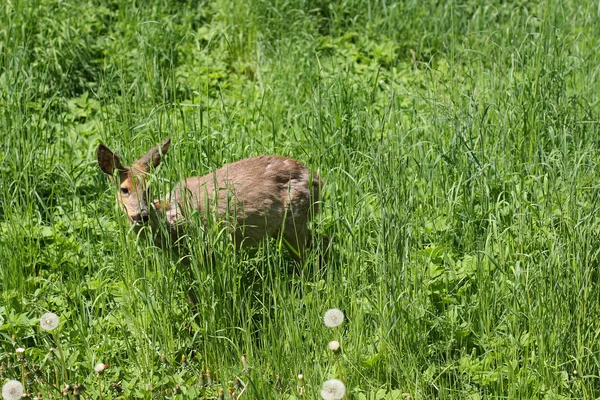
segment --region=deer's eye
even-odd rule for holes
[[[129,193],[129,192],[128,188],[124,187],[123,187],[120,189],[122,194],[124,195],[128,195]]]

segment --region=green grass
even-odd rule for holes
[[[304,374],[304,398],[318,398],[323,381],[342,377],[351,399],[474,399],[487,398],[588,399],[600,397],[599,188],[600,10],[592,1],[490,2],[350,0],[332,3],[318,0],[256,1],[90,1],[11,0],[0,4],[0,383],[23,377],[32,394],[60,396],[53,387],[82,382],[89,398],[217,398],[220,389],[244,390],[242,399],[299,398],[297,374]],[[164,195],[180,178],[207,173],[225,163],[260,154],[292,155],[319,173],[325,183],[322,210],[313,228],[333,238],[329,264],[319,268],[317,253],[301,273],[293,272],[291,259],[276,240],[237,254],[220,226],[192,228],[192,269],[133,235],[115,200],[114,188],[95,164],[95,147],[102,141],[130,162],[169,135],[174,144],[151,180],[155,196]],[[343,310],[348,320],[332,331],[322,324],[323,313],[334,306]],[[60,315],[61,325],[54,336],[40,329],[39,317],[48,310]],[[63,380],[58,356],[56,338],[62,346],[68,378]],[[341,342],[341,356],[330,354],[326,343],[335,338]],[[101,362],[111,365],[99,378],[92,367]],[[200,301],[195,309],[186,298],[191,288]],[[18,346],[26,349],[24,361],[15,354]],[[214,255],[209,261],[200,256],[206,248]]]

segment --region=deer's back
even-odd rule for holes
[[[305,225],[309,219],[311,204],[317,213],[315,202],[318,200],[320,184],[318,177],[311,174],[308,168],[295,159],[276,156],[259,156],[228,164],[213,172],[201,177],[190,177],[179,183],[171,194],[170,209],[167,213],[167,220],[172,223],[176,222],[189,211],[198,211],[203,218],[207,212],[216,212],[219,219],[233,217],[238,224],[242,222],[249,238],[254,237],[258,240],[265,235],[274,236],[280,230],[285,219],[293,219],[292,223]]]

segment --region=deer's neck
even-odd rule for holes
[[[170,207],[170,203],[164,200],[155,200],[153,201],[155,213],[159,216],[164,216]]]
[[[158,224],[165,224],[172,232],[179,231],[178,227],[181,217],[177,203],[173,201],[165,200],[155,200],[153,203],[154,207],[152,207],[153,211],[152,215],[149,217],[154,227]]]

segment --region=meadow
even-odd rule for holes
[[[568,0],[523,1],[251,0],[178,1],[174,0],[6,0],[0,6],[0,382],[19,380],[31,396],[43,398],[318,399],[324,381],[335,377],[346,383],[346,399],[592,399],[600,397],[600,184],[600,9],[597,2]],[[205,174],[229,162],[266,153],[295,157],[320,175],[324,183],[321,210],[311,227],[332,239],[328,263],[318,262],[325,249],[318,245],[299,271],[278,239],[237,253],[223,225],[197,226],[188,233],[193,260],[190,267],[133,233],[115,198],[115,187],[97,166],[96,147],[103,142],[129,163],[170,135],[174,144],[150,178],[154,197],[164,196],[182,177]],[[333,307],[344,311],[345,321],[335,329],[323,325],[324,313]],[[40,326],[40,317],[50,311],[60,317],[59,327]],[[339,354],[327,348],[334,338],[341,345]],[[194,307],[187,299],[191,291],[199,301]]]

